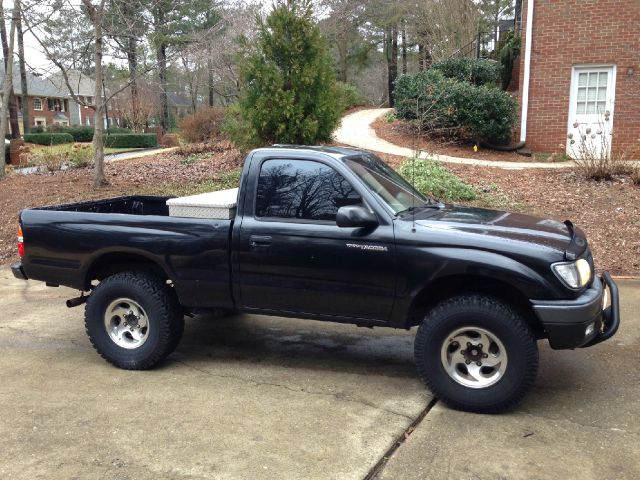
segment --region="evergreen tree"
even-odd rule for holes
[[[289,0],[276,4],[266,20],[259,22],[255,50],[247,55],[240,63],[244,86],[240,101],[242,126],[250,131],[255,144],[285,143],[302,144],[313,144],[330,140],[332,133],[338,124],[342,111],[337,92],[334,68],[329,51],[312,16],[311,3],[307,0]]]

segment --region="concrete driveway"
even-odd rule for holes
[[[381,329],[368,329],[309,321],[239,316],[222,320],[188,319],[184,338],[177,352],[161,368],[147,372],[130,372],[111,367],[94,352],[84,332],[82,307],[67,310],[63,301],[76,293],[66,288],[48,288],[39,282],[26,282],[13,279],[9,270],[4,266],[0,272],[0,375],[0,479],[147,479],[338,478],[351,479],[364,478],[398,436],[419,416],[432,399],[416,377],[412,359],[412,333]]]
[[[162,368],[147,372],[128,372],[109,366],[92,349],[84,333],[82,308],[66,309],[63,301],[76,293],[65,288],[48,288],[37,282],[17,281],[4,266],[0,272],[0,373],[0,478],[136,479],[319,478],[344,479],[381,478],[637,478],[640,474],[640,390],[638,364],[640,281],[622,282],[623,326],[614,340],[588,350],[556,353],[541,345],[541,372],[532,392],[517,411],[500,417],[457,413],[435,403],[416,377],[412,356],[413,333],[288,319],[240,316],[221,320],[202,318],[188,320],[184,341]]]

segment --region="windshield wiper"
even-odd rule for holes
[[[415,206],[411,206],[403,210],[396,213],[396,215],[401,215],[401,214],[413,212],[419,208],[426,208],[441,209],[445,207],[445,204],[440,201],[429,198],[427,202],[426,202],[421,205]]]
[[[441,209],[445,207],[445,204],[439,200],[430,198],[429,197],[428,201],[423,204],[424,209],[425,208],[434,208]]]

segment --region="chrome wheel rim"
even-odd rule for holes
[[[149,335],[149,322],[145,311],[136,301],[126,298],[118,298],[109,304],[105,312],[104,321],[105,328],[111,340],[117,345],[126,349],[133,349],[138,348],[145,343]]]
[[[495,334],[483,328],[472,326],[467,326],[455,330],[446,337],[441,348],[441,363],[447,374],[456,382],[466,387],[479,389],[488,387],[498,382],[503,376],[506,370],[508,362],[507,352],[503,344]]]

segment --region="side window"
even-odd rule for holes
[[[341,206],[362,204],[362,199],[345,178],[331,167],[315,161],[293,160],[267,160],[262,165],[258,181],[256,204],[256,217],[267,218],[297,219],[327,221],[335,220],[337,211]]]

